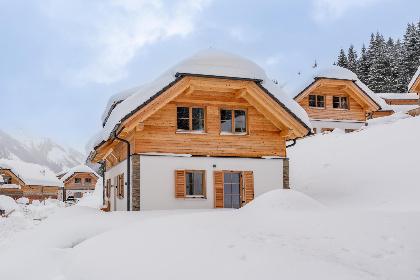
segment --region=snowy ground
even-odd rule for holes
[[[192,210],[105,213],[91,207],[77,206],[60,209],[0,254],[0,279],[46,279],[59,280],[82,279],[261,279],[420,279],[420,202],[420,185],[418,180],[420,131],[420,117],[399,120],[389,124],[380,124],[360,132],[349,134],[332,133],[299,141],[288,153],[291,160],[291,182],[293,190],[280,190],[264,194],[240,210]],[[94,205],[99,201],[92,197],[84,205]]]

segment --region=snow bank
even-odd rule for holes
[[[402,115],[396,114],[390,117],[395,122],[380,124],[380,117],[369,122],[377,122],[375,126],[364,129],[358,132],[347,134],[331,134],[319,135],[298,141],[294,147],[288,149],[288,154],[290,161],[291,188],[304,193],[327,206],[337,208],[366,209],[390,211],[420,211],[418,200],[420,193],[418,174],[420,151],[418,147],[420,140],[420,117],[412,117],[404,119]]]
[[[248,211],[254,211],[258,210],[278,212],[289,211],[293,212],[302,211],[313,211],[326,210],[325,206],[322,205],[308,196],[296,191],[292,190],[275,190],[264,194],[258,197],[245,206],[242,210],[246,209]]]
[[[312,127],[305,111],[291,98],[287,95],[266,75],[264,70],[252,61],[232,53],[216,49],[210,48],[197,53],[185,59],[168,70],[151,83],[139,87],[134,93],[125,95],[128,96],[117,106],[111,112],[103,129],[94,136],[91,139],[86,146],[86,150],[88,154],[102,141],[106,141],[109,137],[116,124],[117,124],[127,115],[148,100],[155,94],[171,83],[176,80],[175,73],[185,73],[207,75],[256,79],[262,80],[262,85],[281,102],[303,122],[309,127]],[[118,97],[113,96],[107,104],[113,104]]]
[[[416,93],[377,93],[378,96],[384,99],[394,100],[398,100],[402,99],[403,100],[414,100],[419,99],[419,95]]]
[[[85,193],[75,206],[91,207],[92,208],[101,209],[103,205],[103,185],[102,178],[101,176],[98,180],[93,193]]]
[[[2,158],[0,161],[0,167],[3,169],[9,169],[17,176],[27,185],[33,185],[63,187],[63,185],[57,178],[52,170],[45,166],[41,166],[41,165],[14,160],[10,160]]]
[[[29,204],[29,199],[25,197],[22,197],[18,199],[15,201],[19,204],[21,204],[25,205]]]
[[[13,198],[8,196],[2,195],[0,195],[0,210],[5,210],[5,212],[6,214],[13,210],[15,210],[19,209],[17,204]]]
[[[95,175],[98,179],[100,177],[94,170],[87,166],[83,164],[74,167],[68,170],[68,172],[59,180],[63,183],[72,176],[73,176],[74,173],[91,173]]]

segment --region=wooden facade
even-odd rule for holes
[[[418,76],[414,78],[416,79],[411,87],[408,92],[411,93],[420,93],[420,75],[418,75]]]
[[[81,189],[87,190],[85,189],[94,190],[98,179],[94,174],[90,173],[74,173],[73,175],[69,177],[66,181],[62,182],[64,183],[64,189],[70,189],[74,190]],[[90,179],[90,183],[86,183],[86,179]],[[80,183],[76,182],[76,181],[80,180]]]
[[[371,116],[372,118],[376,118],[389,116],[395,113],[394,112],[393,110],[377,110],[379,111],[375,111]]]
[[[419,105],[419,99],[389,99],[383,98],[387,104],[392,105]]]
[[[378,110],[381,107],[372,100],[352,81],[344,80],[326,79],[322,78],[317,80],[295,98],[301,107],[305,109],[310,119],[342,120],[366,121],[367,113]],[[316,95],[324,97],[324,107],[311,107],[309,103],[309,95]],[[347,97],[347,109],[335,108],[333,106],[333,97]]]
[[[218,156],[251,157],[259,157],[270,155],[286,157],[286,139],[299,137],[308,134],[309,130],[254,82],[245,80],[236,80],[198,77],[185,77],[154,99],[141,110],[136,112],[120,126],[124,128],[119,137],[130,141],[131,154],[148,153],[167,153]],[[203,107],[205,111],[205,129],[201,132],[186,132],[177,130],[177,106]],[[97,148],[93,163],[105,158],[107,170],[127,158],[126,145],[111,138]],[[221,133],[220,109],[240,109],[246,111],[247,129],[246,133]]]

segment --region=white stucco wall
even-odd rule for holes
[[[108,179],[111,179],[111,196],[109,199],[105,198],[106,200],[110,200],[111,204],[111,206],[110,210],[113,211],[126,211],[127,209],[127,184],[126,186],[127,180],[127,173],[126,175],[127,170],[126,159],[115,166],[105,172],[105,186],[103,187],[106,187],[106,183]],[[125,183],[124,190],[124,198],[122,199],[115,197],[116,191],[116,182],[114,181],[114,177],[121,174],[124,174],[124,179]]]
[[[141,210],[187,209],[210,209],[214,208],[213,171],[220,171],[224,170],[235,171],[253,171],[254,177],[254,189],[255,197],[271,190],[283,188],[283,159],[241,158],[196,157],[155,156],[140,155],[140,204]],[[206,170],[206,199],[200,198],[175,198],[175,170]]]
[[[332,129],[339,128],[343,130],[347,129],[353,129],[357,130],[365,126],[367,122],[361,121],[349,121],[345,120],[341,121],[329,120],[317,120],[311,119],[310,121],[314,129],[315,128],[316,129],[316,133],[320,133],[322,132],[322,128],[334,128]]]

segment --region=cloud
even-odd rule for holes
[[[65,39],[74,44],[79,44],[79,48],[86,48],[89,54],[87,59],[75,69],[71,69],[73,79],[81,83],[89,82],[104,83],[111,83],[127,76],[126,66],[134,57],[137,51],[146,45],[175,36],[185,37],[193,31],[200,12],[209,5],[211,0],[178,0],[174,1],[152,0],[92,0],[88,1],[80,0],[49,0],[42,2],[41,9],[58,31],[66,37]]]
[[[312,0],[312,16],[316,21],[321,22],[330,19],[337,19],[342,17],[349,10],[354,8],[359,9],[365,8],[373,5],[380,2],[385,2],[382,0]]]

